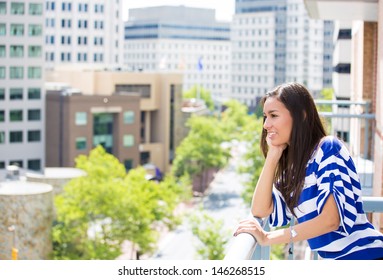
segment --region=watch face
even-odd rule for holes
[[[291,234],[292,238],[296,237],[298,235],[296,231],[292,228],[291,229]]]

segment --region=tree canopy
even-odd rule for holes
[[[64,192],[55,198],[56,213],[57,217],[53,229],[54,259],[114,259],[121,254],[121,245],[123,241],[128,240],[137,246],[141,253],[150,252],[154,250],[158,236],[158,227],[175,225],[178,219],[174,215],[174,209],[183,197],[186,188],[167,175],[162,182],[148,181],[145,177],[146,171],[141,167],[130,170],[127,175],[123,165],[113,155],[106,153],[103,147],[99,146],[92,150],[88,156],[82,155],[76,158],[76,167],[82,169],[87,172],[87,176],[77,178],[70,181],[64,188]]]
[[[205,102],[207,108],[212,111],[214,110],[214,104],[210,91],[209,91],[202,87],[198,85],[195,85],[188,90],[183,92],[183,98],[186,99],[199,98]]]

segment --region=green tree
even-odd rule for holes
[[[333,100],[334,90],[331,88],[323,88],[320,94],[320,99],[326,100],[330,101]],[[318,111],[323,112],[331,112],[332,110],[332,105],[327,105],[327,104],[325,105],[318,105],[317,107]]]
[[[244,134],[244,140],[247,144],[247,150],[242,162],[244,163],[239,167],[239,172],[249,174],[249,180],[245,184],[245,188],[242,194],[242,196],[246,204],[250,205],[252,199],[253,193],[263,167],[264,163],[264,157],[260,148],[261,134],[263,127],[263,120],[260,118],[250,118],[245,127],[244,128],[245,133]]]
[[[174,209],[181,199],[184,188],[169,177],[165,177],[163,182],[157,183],[145,179],[145,170],[141,168],[133,169],[127,175],[124,167],[114,156],[107,153],[102,147],[98,146],[90,152],[89,156],[82,155],[76,158],[76,167],[87,171],[87,176],[82,177],[71,180],[64,188],[64,192],[55,198],[56,220],[53,229],[54,259],[114,259],[121,254],[121,245],[123,241],[128,240],[132,242],[140,253],[151,252],[155,247],[158,237],[158,227],[174,225],[178,220],[174,215]]]
[[[205,102],[207,108],[211,111],[215,110],[214,109],[214,104],[210,91],[200,86],[196,85],[195,85],[188,90],[183,92],[183,98],[186,99],[198,98],[198,97]]]
[[[188,120],[187,124],[190,128],[189,134],[185,137],[176,150],[176,156],[173,162],[172,171],[177,178],[186,174],[192,177],[195,175],[199,174],[212,167],[221,168],[227,164],[227,161],[230,156],[229,152],[221,146],[224,136],[220,128],[219,121],[213,117],[199,116],[193,116]]]
[[[320,99],[326,100],[330,101],[333,100],[334,90],[331,88],[325,88],[324,90],[323,88],[320,94]],[[328,133],[331,133],[332,127],[332,125],[331,118],[328,118],[322,117],[322,122],[325,128]],[[317,108],[319,112],[332,112],[332,105],[330,104],[323,104],[321,105],[317,105]]]
[[[247,107],[236,100],[228,100],[224,105],[226,108],[224,112],[222,112],[221,122],[221,126],[226,139],[228,141],[235,139],[241,140],[246,133],[245,129],[249,121],[251,121],[252,117],[248,115],[248,111]]]
[[[201,212],[191,215],[189,219],[193,235],[197,237],[200,243],[197,247],[197,252],[200,257],[205,260],[222,260],[224,257],[225,246],[229,240],[230,235],[229,231],[223,229],[223,221],[218,219],[213,218],[206,213],[202,211]]]

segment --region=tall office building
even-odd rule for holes
[[[56,68],[74,67],[78,69],[93,69],[118,68],[122,66],[123,48],[123,40],[122,1],[118,0],[108,1],[104,0],[82,1],[78,0],[62,1],[22,0],[24,1],[7,0],[0,2],[0,151],[0,173],[4,173],[5,167],[10,164],[14,163],[26,169],[39,170],[45,167],[44,139],[45,91],[43,87],[44,82],[45,70],[52,70]]]
[[[52,69],[69,65],[79,68],[97,68],[101,69],[108,68],[116,68],[121,67],[122,63],[123,47],[123,37],[122,0],[94,0],[90,1],[76,0],[53,0],[44,2],[45,13],[44,21],[45,27],[45,63],[46,69]]]
[[[314,20],[309,18],[302,0],[260,0],[246,1],[236,0],[236,11],[232,24],[232,97],[252,107],[256,105],[259,98],[266,92],[278,84],[285,82],[295,81],[305,84],[313,94],[317,94],[323,88],[324,66],[324,22],[320,20]]]
[[[0,156],[0,179],[4,177],[6,165],[16,164],[23,168],[34,170],[40,170],[44,165],[44,96],[43,81],[44,77],[43,64],[43,45],[44,5],[45,1],[41,0],[25,1],[0,1]]]
[[[216,21],[214,9],[193,8],[182,6],[161,6],[157,7],[129,9],[129,19],[125,24],[125,38],[124,61],[125,67],[129,70],[150,72],[154,71],[184,73],[183,90],[187,90],[196,85],[204,87],[212,93],[212,98],[218,100],[228,96],[230,89],[231,46],[230,39],[230,23]]]
[[[334,40],[334,33],[335,25],[334,21],[330,21],[326,20],[328,21],[324,21],[324,30],[323,53],[323,88],[333,88],[333,57],[335,45]]]

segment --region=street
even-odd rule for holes
[[[205,196],[193,198],[193,205],[186,211],[199,211],[201,206],[204,211],[213,218],[223,220],[223,231],[233,232],[238,222],[248,216],[249,212],[249,206],[245,205],[241,197],[245,175],[236,173],[236,168],[239,162],[241,153],[240,148],[234,148],[233,157],[230,161],[229,165],[224,169],[217,173],[213,181],[210,185]],[[191,260],[200,259],[196,252],[196,247],[198,240],[192,233],[186,218],[185,221],[173,231],[168,233],[160,240],[158,249],[153,256],[148,259],[156,260]],[[229,241],[226,248],[230,246],[231,242]]]

